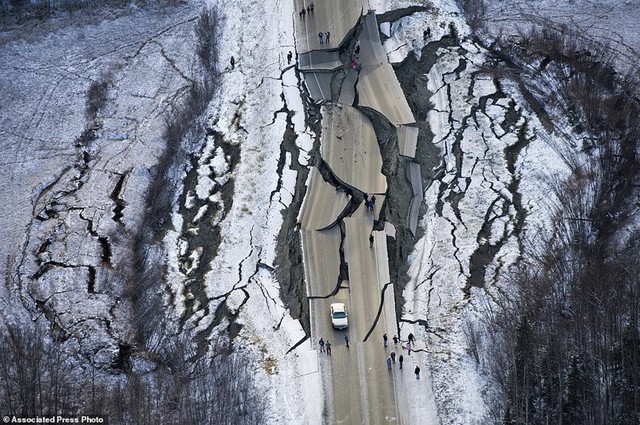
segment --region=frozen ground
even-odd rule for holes
[[[116,301],[120,289],[109,283],[110,264],[117,264],[124,251],[111,236],[121,228],[135,228],[150,172],[162,149],[161,137],[165,115],[183,96],[195,60],[193,51],[183,48],[193,37],[193,23],[202,4],[217,4],[223,16],[220,51],[222,76],[220,91],[210,106],[207,125],[217,134],[208,136],[197,166],[196,185],[186,187],[185,211],[196,205],[208,222],[188,221],[175,206],[175,229],[163,241],[170,252],[170,285],[167,290],[168,312],[201,339],[214,338],[228,321],[213,329],[213,313],[223,302],[243,327],[234,344],[254,354],[258,379],[269,398],[269,423],[320,423],[322,393],[315,349],[307,340],[289,352],[305,336],[300,324],[288,315],[273,271],[282,211],[290,203],[295,187],[294,156],[281,148],[287,125],[297,136],[301,164],[306,166],[314,135],[306,126],[296,73],[287,66],[286,53],[294,48],[291,2],[282,0],[256,1],[211,0],[187,4],[170,10],[139,11],[90,25],[68,26],[23,40],[5,41],[0,47],[0,135],[3,147],[0,219],[0,270],[10,284],[0,286],[2,321],[24,320],[39,313],[34,300],[45,302],[99,363],[108,364],[117,353],[117,343],[129,339],[128,312]],[[418,336],[417,361],[424,365],[422,378],[434,388],[435,400],[426,400],[411,378],[404,381],[403,391],[418,416],[433,423],[482,424],[491,387],[468,347],[464,320],[476,320],[493,308],[495,291],[508,291],[499,277],[519,255],[519,241],[545,221],[546,176],[567,173],[553,146],[558,143],[525,107],[516,89],[505,82],[499,89],[490,77],[477,72],[486,59],[483,51],[467,41],[460,47],[435,49],[436,59],[426,78],[433,108],[427,119],[442,157],[437,179],[425,192],[426,211],[420,222],[424,233],[409,258],[411,280],[406,289],[403,320],[427,320],[428,328],[403,322],[401,332]],[[528,16],[575,24],[591,37],[610,39],[625,60],[635,60],[637,44],[637,5],[633,2],[521,2],[493,1],[487,10],[494,24],[506,26]],[[435,1],[432,9],[403,18],[389,49],[393,63],[423,49],[423,28],[432,29],[431,43],[437,43],[453,23],[462,36],[469,32],[453,1]],[[203,284],[192,285],[188,274],[202,258],[201,251],[190,246],[182,230],[205,231],[208,226],[220,229],[219,253],[204,267]],[[86,117],[86,92],[93,81],[109,81],[107,102],[97,117]],[[414,3],[372,0],[370,6],[380,13]],[[233,181],[232,203],[225,199],[221,188]],[[95,128],[95,136],[87,145],[81,135]],[[219,208],[225,213],[206,216],[206,208]],[[232,165],[231,150],[239,148],[239,160]],[[233,71],[227,63],[233,54],[237,62]],[[185,257],[193,260],[192,268],[182,266]],[[423,410],[433,404],[437,412]]]
[[[119,248],[110,249],[110,236],[120,227],[136,223],[149,173],[163,147],[160,138],[164,113],[184,95],[186,73],[194,59],[193,53],[179,50],[181,39],[193,39],[193,24],[199,9],[186,5],[175,9],[137,12],[87,25],[74,26],[60,21],[59,29],[34,31],[27,40],[18,38],[2,45],[0,90],[3,94],[0,106],[0,132],[3,148],[3,176],[0,238],[5,242],[0,249],[3,275],[12,275],[12,295],[20,296],[31,311],[34,301],[48,302],[72,333],[82,337],[86,332],[98,332],[100,337],[86,339],[92,350],[113,349],[119,337],[126,341],[129,330],[115,300],[120,289],[105,280],[111,262],[118,262]],[[97,117],[89,117],[85,109],[88,89],[96,81],[104,81],[108,87],[108,97]],[[24,312],[6,305],[17,299],[4,294],[1,307],[10,316]],[[110,336],[103,321],[120,321]],[[120,202],[127,212],[121,218],[115,213]]]
[[[638,19],[640,12],[640,2],[629,0],[605,0],[601,1],[581,0],[539,1],[534,2],[518,0],[487,0],[486,5],[486,22],[492,34],[497,34],[502,31],[506,34],[517,34],[520,29],[526,29],[533,23],[540,26],[553,26],[573,32],[577,35],[609,45],[615,52],[615,57],[620,61],[620,65],[625,67],[635,67],[640,49],[640,23]]]

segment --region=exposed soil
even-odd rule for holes
[[[415,160],[399,155],[396,129],[387,119],[375,111],[365,108],[359,109],[369,117],[374,128],[383,159],[383,174],[387,177],[388,189],[386,198],[381,211],[379,221],[375,223],[375,228],[381,230],[385,221],[392,223],[396,229],[396,239],[387,238],[391,282],[395,284],[396,309],[400,318],[404,303],[402,292],[409,279],[407,258],[412,251],[416,242],[424,232],[419,228],[415,237],[408,228],[408,215],[413,192],[407,174],[410,162],[416,161],[421,167],[423,190],[433,183],[441,158],[440,150],[432,143],[433,135],[426,120],[427,114],[431,106],[429,99],[432,95],[427,89],[426,75],[437,59],[436,51],[441,47],[449,47],[456,44],[454,37],[446,37],[424,47],[420,61],[411,55],[401,64],[396,67],[396,73],[420,129]],[[290,122],[282,142],[282,152],[290,152],[293,158],[292,166],[298,173],[294,198],[290,206],[283,212],[284,220],[279,237],[276,276],[281,285],[281,296],[292,316],[300,320],[305,331],[309,333],[309,312],[304,277],[300,236],[296,220],[305,195],[308,168],[298,165],[298,149],[295,145],[296,136]],[[319,107],[311,102],[307,94],[303,92],[303,98],[306,102],[307,124],[318,135],[311,157],[311,164],[319,160],[318,151],[321,131]],[[332,96],[337,99],[341,82],[346,74],[342,69],[335,72],[332,84]],[[346,42],[340,58],[344,61],[349,59],[348,51],[359,31],[355,30],[353,39]],[[398,12],[400,17],[414,12],[406,10]],[[422,204],[420,215],[424,214],[426,206]]]
[[[409,266],[407,259],[413,250],[416,242],[423,235],[423,231],[419,226],[414,237],[408,226],[408,218],[410,203],[413,196],[411,185],[407,177],[407,172],[410,162],[417,162],[420,166],[424,192],[435,180],[441,161],[441,150],[433,144],[433,135],[426,120],[427,114],[432,106],[429,100],[432,95],[427,88],[427,75],[437,60],[436,52],[440,48],[445,48],[457,44],[453,37],[444,37],[441,41],[428,43],[423,49],[420,61],[412,53],[400,64],[395,66],[396,74],[411,109],[416,119],[416,124],[419,129],[417,149],[414,159],[399,155],[395,130],[377,120],[372,120],[378,139],[384,163],[383,172],[387,177],[388,191],[379,220],[392,223],[396,229],[396,238],[387,238],[387,245],[391,280],[395,286],[397,317],[401,317],[404,306],[404,299],[402,293],[409,279],[407,273]],[[423,202],[420,209],[420,217],[426,212],[426,206]]]
[[[283,212],[283,223],[278,236],[278,241],[276,263],[276,277],[280,285],[280,296],[294,319],[298,319],[308,336],[310,331],[309,305],[306,291],[300,234],[297,224],[297,218],[306,193],[306,184],[309,168],[299,164],[299,150],[296,144],[296,136],[291,119],[292,112],[287,113],[287,125],[281,145],[281,163],[283,163],[286,152],[291,155],[291,168],[297,171],[296,186],[292,202]],[[321,131],[320,115],[319,106],[312,103],[301,85],[302,95],[306,111],[306,123],[317,135],[310,157],[310,165],[316,161]]]

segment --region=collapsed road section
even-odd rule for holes
[[[370,118],[375,115],[398,131],[402,154],[408,157],[415,153],[418,133],[414,117],[381,44],[374,12],[364,13],[359,2],[316,2],[314,13],[296,17],[296,37],[299,56],[298,68],[304,75],[305,86],[312,100],[320,105],[321,125],[320,147],[307,182],[308,189],[298,218],[310,314],[311,336],[314,341],[323,340],[334,345],[331,356],[320,356],[320,368],[323,372],[326,399],[324,409],[331,422],[372,423],[390,419],[401,422],[410,422],[404,417],[406,398],[396,392],[397,385],[384,360],[389,354],[383,335],[390,341],[398,332],[394,288],[390,281],[386,226],[379,219],[388,192],[379,140]],[[329,305],[337,301],[347,305],[349,324],[346,330],[334,330],[329,316]],[[302,1],[296,1],[296,11],[310,6]],[[325,27],[332,34],[328,44]],[[415,188],[415,193],[422,195],[422,186]],[[419,174],[415,181],[422,184]],[[336,91],[336,81],[341,84]]]

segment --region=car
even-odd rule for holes
[[[346,329],[348,326],[348,316],[345,307],[345,303],[334,303],[330,305],[330,314],[333,327],[337,329]]]

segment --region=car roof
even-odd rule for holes
[[[334,303],[332,304],[331,305],[331,309],[335,310],[336,311],[343,311],[345,310],[345,306],[344,303]]]

